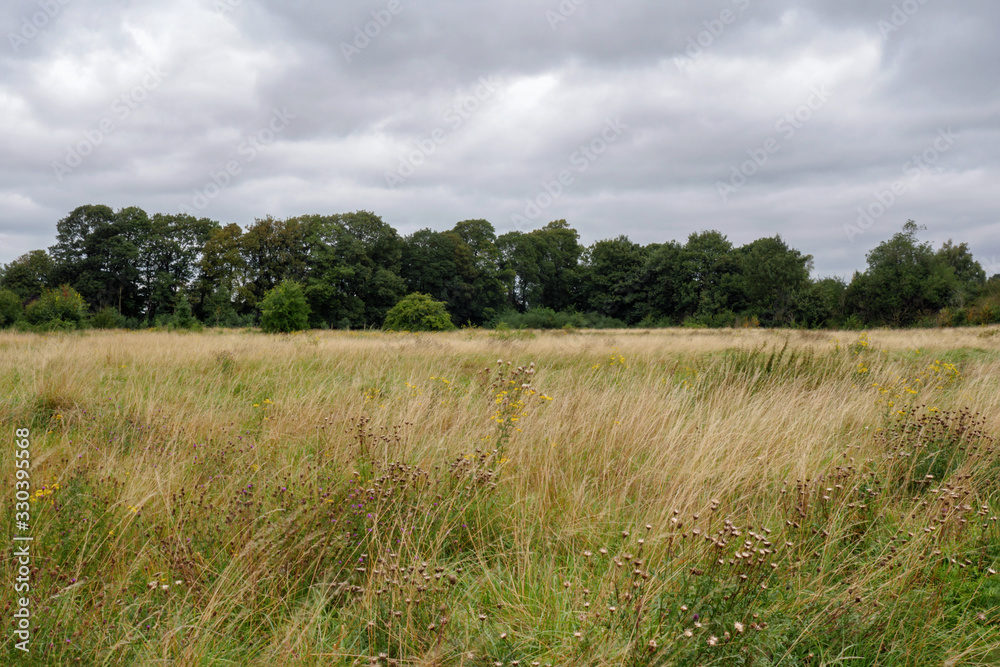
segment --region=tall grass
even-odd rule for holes
[[[325,332],[275,338],[243,332],[26,334],[0,333],[0,422],[5,430],[32,428],[33,652],[24,657],[5,634],[4,652],[23,664],[674,665],[999,664],[1000,656],[999,528],[1000,340],[994,329],[855,333],[738,330],[584,331],[505,335],[468,331],[429,335]],[[4,560],[5,581],[14,581],[15,562]],[[13,609],[13,586],[4,586],[3,603]],[[13,507],[13,481],[1,493]],[[13,535],[13,511],[0,519]]]

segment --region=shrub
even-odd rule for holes
[[[550,308],[531,308],[523,313],[512,311],[507,311],[502,314],[495,326],[496,328],[505,327],[513,329],[561,329],[582,328],[599,329],[622,328],[626,326],[624,322],[595,312],[586,314],[570,311],[561,311],[557,312]]]
[[[454,325],[444,303],[433,300],[430,296],[418,293],[412,293],[401,300],[388,312],[384,324],[384,329],[392,331],[446,331],[455,329]]]
[[[58,288],[45,290],[39,298],[28,305],[25,311],[27,319],[31,324],[44,326],[59,321],[58,329],[77,328],[82,324],[87,309],[85,301],[77,291],[67,285],[63,285]]]
[[[261,312],[261,328],[266,333],[286,333],[308,329],[310,309],[301,286],[296,282],[286,280],[268,292],[259,305]]]
[[[20,297],[13,292],[7,289],[0,289],[0,327],[6,327],[11,325],[23,318],[24,310]]]
[[[98,329],[115,329],[126,328],[126,319],[114,307],[108,306],[98,311],[91,319],[91,326]]]
[[[186,294],[182,293],[178,298],[174,313],[170,322],[170,327],[174,329],[193,330],[201,328],[197,319],[193,314],[192,308]]]

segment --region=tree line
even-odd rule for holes
[[[135,328],[162,325],[180,318],[213,326],[253,326],[259,322],[261,301],[281,282],[297,282],[308,305],[308,326],[316,328],[382,327],[388,312],[408,294],[421,293],[443,303],[455,324],[478,326],[702,326],[835,327],[978,324],[1000,321],[1000,274],[989,279],[965,243],[946,242],[938,249],[917,238],[922,228],[912,221],[868,254],[866,270],[856,272],[849,282],[836,277],[812,278],[813,259],[774,236],[737,246],[715,230],[692,233],[685,242],[637,244],[624,235],[582,246],[577,231],[561,219],[537,229],[498,234],[487,220],[465,220],[444,231],[422,229],[404,237],[372,212],[257,219],[245,228],[185,214],[148,214],[139,207],[80,206],[57,223],[56,243],[48,249],[30,251],[0,269],[0,327],[22,322],[37,327],[56,320],[62,326],[117,326]]]

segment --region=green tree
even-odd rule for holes
[[[200,309],[202,320],[211,321],[213,316],[206,308],[210,295],[221,293],[221,289],[227,292],[230,305],[235,310],[235,296],[245,282],[246,270],[246,263],[241,253],[241,239],[243,231],[239,225],[232,223],[211,231],[203,246],[198,265],[198,276],[195,282],[197,292],[200,298]],[[218,307],[218,300],[212,302]]]
[[[950,305],[962,307],[978,296],[986,284],[987,278],[984,270],[980,263],[974,259],[966,243],[955,245],[949,238],[936,253],[939,260],[952,269],[957,280],[957,287],[950,299]]]
[[[962,286],[953,269],[942,256],[935,253],[930,244],[918,242],[917,233],[922,229],[911,219],[903,226],[903,230],[878,246],[867,255],[868,267],[864,273],[856,273],[849,286],[847,296],[850,309],[867,323],[900,327],[913,324],[920,316],[936,313],[949,304],[950,299]]]
[[[640,281],[642,271],[648,259],[649,251],[640,245],[629,240],[627,236],[622,235],[614,239],[597,241],[584,253],[582,271],[585,306],[592,311],[633,324],[643,317],[638,313],[642,308],[636,304],[641,301]]]
[[[479,325],[495,316],[503,301],[503,288],[497,276],[498,267],[476,257],[476,252],[461,235],[453,231],[439,232],[424,228],[404,239],[401,275],[409,291],[427,294],[433,298],[444,302],[455,320]]]
[[[812,257],[789,247],[779,236],[755,240],[737,250],[739,282],[744,300],[745,314],[756,316],[760,322],[768,326],[783,326],[793,324],[796,319],[796,304],[809,288]]]
[[[233,304],[231,292],[225,284],[221,284],[203,299],[201,311],[205,322],[213,326],[232,326],[238,323],[239,319]]]
[[[741,293],[739,281],[739,261],[732,245],[724,235],[714,230],[690,234],[682,253],[684,272],[684,283],[681,289],[681,312],[684,317],[691,316],[712,317],[728,311],[739,309],[741,305]]]
[[[189,330],[199,328],[199,323],[193,312],[192,307],[186,293],[182,292],[177,299],[175,309],[171,321],[171,325],[173,328]]]
[[[495,230],[491,223],[483,219],[460,221],[451,231],[469,248],[471,269],[467,276],[470,289],[467,315],[459,320],[463,322],[467,320],[478,325],[489,321],[502,309],[504,302],[504,287],[500,264],[500,255]]]
[[[113,306],[106,306],[93,315],[90,321],[90,325],[96,329],[116,329],[125,328],[126,324],[126,319]]]
[[[430,296],[418,293],[413,293],[400,300],[387,314],[384,325],[385,330],[396,331],[445,331],[455,329],[454,325],[444,303],[433,300]]]
[[[8,289],[4,288],[0,290],[0,328],[4,328],[9,326],[22,319],[24,315],[24,310],[21,298],[16,293]]]
[[[287,280],[282,282],[268,292],[260,303],[262,330],[266,333],[287,333],[307,329],[309,325],[309,316],[310,310],[300,283]]]
[[[635,296],[637,303],[637,315],[650,322],[662,322],[666,320],[674,324],[679,324],[683,318],[684,295],[687,288],[687,276],[684,264],[684,247],[675,240],[662,244],[653,244],[647,248],[647,258],[639,274],[640,291]]]
[[[55,269],[55,263],[50,255],[44,250],[33,250],[14,260],[0,271],[0,288],[8,289],[18,295],[23,303],[37,299],[45,289],[52,286],[52,280]]]
[[[329,216],[308,216],[311,231],[308,241],[310,263],[306,280],[306,294],[313,312],[313,322],[317,325],[321,321],[358,327],[381,325],[388,310],[405,294],[405,284],[400,275],[403,242],[394,229],[375,214],[365,211]]]
[[[501,258],[501,272],[506,293],[507,306],[523,312],[533,307],[540,307],[543,301],[540,269],[541,251],[538,237],[519,231],[512,231],[500,236],[496,242]]]
[[[174,215],[156,214],[151,219],[147,230],[139,245],[139,290],[143,304],[143,315],[152,322],[157,315],[170,313],[179,293],[190,289],[196,277],[203,249],[214,232],[220,228],[217,222],[204,218],[198,219],[185,214]],[[199,292],[194,291],[196,300]]]
[[[122,314],[131,317],[140,315],[143,303],[140,274],[142,247],[148,237],[150,222],[145,212],[136,207],[123,208],[116,213],[106,206],[80,206],[57,224],[57,243],[49,249],[56,264],[54,279],[61,283],[69,284],[81,294],[88,304],[97,309],[107,306],[116,306]]]
[[[807,326],[816,328],[823,327],[841,327],[845,324],[847,315],[846,308],[847,284],[841,277],[827,277],[811,283],[796,296],[795,309],[797,321]]]
[[[502,260],[503,271],[507,276],[508,305],[522,311],[533,308],[549,308],[559,311],[576,306],[579,301],[581,272],[579,264],[584,249],[579,243],[579,234],[564,220],[557,220],[527,234],[517,231],[504,234],[496,241]]]
[[[244,278],[236,291],[237,301],[242,302],[245,309],[252,310],[271,289],[284,280],[305,281],[310,261],[310,241],[313,220],[309,217],[300,217],[281,220],[268,216],[257,220],[242,234],[239,240],[244,270]]]

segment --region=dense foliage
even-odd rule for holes
[[[413,293],[405,297],[390,310],[386,317],[384,328],[389,331],[447,331],[455,328],[450,316],[443,302],[437,301],[426,295],[418,293]]]
[[[497,236],[488,220],[466,220],[445,231],[423,229],[404,237],[372,212],[257,219],[247,227],[184,215],[148,214],[140,208],[79,207],[57,223],[57,242],[47,250],[33,250],[0,269],[0,287],[5,290],[0,327],[25,318],[37,326],[49,317],[36,304],[46,291],[68,286],[81,296],[87,313],[69,320],[77,327],[93,312],[94,326],[172,326],[182,293],[197,320],[217,327],[258,325],[263,297],[286,279],[298,282],[309,311],[306,327],[343,329],[382,326],[390,310],[407,294],[418,292],[442,303],[455,324],[479,326],[677,326],[755,326],[800,328],[980,324],[1000,321],[1000,275],[988,278],[965,244],[948,241],[936,250],[917,238],[921,228],[912,222],[868,253],[866,270],[856,273],[849,283],[837,278],[812,278],[812,259],[776,236],[737,246],[716,230],[692,233],[687,240],[641,245],[623,236],[583,246],[576,231],[563,219],[528,232],[514,231]],[[26,310],[22,313],[13,303],[12,294]]]
[[[261,316],[261,328],[267,333],[289,333],[307,329],[308,325],[310,310],[301,287],[297,282],[286,280],[267,292],[260,304]]]

